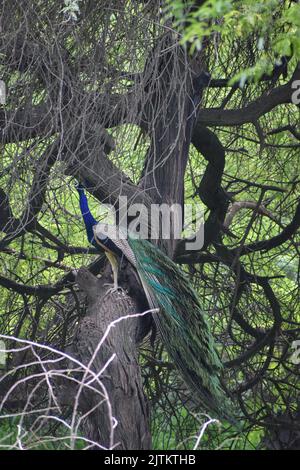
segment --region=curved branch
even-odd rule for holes
[[[270,91],[266,92],[257,99],[242,109],[234,109],[226,110],[217,108],[205,109],[200,109],[197,119],[197,123],[193,132],[197,132],[197,128],[202,125],[213,126],[235,126],[247,123],[253,123],[259,119],[262,116],[281,104],[292,103],[291,98],[294,91],[292,88],[293,81],[300,79],[300,65],[298,65],[290,81],[284,85],[278,87]]]
[[[262,250],[266,251],[270,250],[279,246],[290,239],[297,231],[300,227],[300,202],[299,202],[296,209],[294,216],[291,222],[284,228],[280,234],[273,237],[268,240],[263,240],[253,243],[244,246],[241,250],[239,254],[240,256],[248,254],[257,251],[262,251]],[[232,252],[236,252],[233,249]]]

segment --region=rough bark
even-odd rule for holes
[[[138,361],[138,353],[137,348],[143,334],[143,317],[124,318],[113,325],[90,366],[94,372],[99,373],[114,354],[114,358],[100,376],[101,381],[107,392],[111,408],[111,412],[116,424],[112,434],[112,423],[107,400],[102,403],[99,394],[84,389],[82,397],[82,411],[88,414],[84,422],[85,434],[89,439],[97,442],[107,448],[124,449],[128,450],[137,449],[151,449],[151,436],[149,428],[149,416],[147,402],[143,391],[140,367]],[[99,279],[82,267],[77,276],[77,282],[87,296],[87,314],[79,323],[74,342],[74,349],[78,358],[87,365],[111,323],[123,317],[140,312],[138,304],[123,291],[107,294],[106,277]]]

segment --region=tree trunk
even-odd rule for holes
[[[74,342],[74,348],[77,358],[99,375],[101,386],[95,382],[91,383],[89,378],[89,384],[96,388],[99,392],[83,387],[81,399],[81,411],[87,415],[84,421],[85,436],[106,448],[113,448],[118,450],[151,449],[151,436],[149,428],[149,416],[146,398],[143,391],[140,367],[138,361],[137,345],[143,335],[143,320],[150,315],[122,318],[139,312],[139,306],[123,290],[107,294],[107,286],[103,286],[107,279],[105,275],[100,280],[82,267],[77,274],[77,282],[87,296],[87,314],[79,323]],[[102,399],[104,388],[106,390],[108,399]]]

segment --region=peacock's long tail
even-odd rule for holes
[[[190,285],[187,279],[179,267],[158,248],[145,240],[129,237],[113,239],[105,235],[101,228],[90,212],[83,187],[79,185],[77,189],[80,197],[80,208],[85,225],[88,239],[95,247],[103,249],[110,254],[118,256],[125,256],[136,269],[143,286],[151,308],[159,308],[159,313],[153,314],[164,344],[174,363],[178,368],[188,387],[193,394],[192,401],[197,404],[203,409],[214,414],[218,417],[227,419],[231,422],[235,422],[232,406],[221,385],[220,379],[222,372],[222,367],[208,322],[200,306],[197,295]],[[114,275],[117,282],[117,271],[112,264]]]
[[[222,364],[219,358],[215,343],[205,315],[201,309],[197,295],[182,270],[160,250],[148,241],[129,237],[128,242],[135,256],[137,271],[142,282],[151,308],[159,307],[160,311],[153,314],[155,322],[160,332],[164,344],[170,356],[179,370],[188,387],[193,394],[192,399],[198,406],[220,418],[224,418],[230,421],[235,422],[232,404],[221,386],[220,377],[222,373]]]

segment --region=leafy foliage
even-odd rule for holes
[[[232,77],[232,84],[239,79],[240,87],[244,85],[246,79],[257,81],[265,74],[271,74],[275,63],[280,65],[283,57],[288,57],[297,61],[300,57],[300,4],[296,2],[271,0],[267,2],[251,0],[242,1],[222,0],[208,0],[198,7],[194,7],[194,2],[187,2],[179,0],[174,1],[169,0],[169,6],[166,10],[166,14],[172,14],[175,18],[175,26],[182,35],[181,44],[189,43],[191,53],[202,48],[204,42],[208,37],[219,44],[225,49],[229,47],[232,42],[245,41],[250,41],[256,48],[257,53],[253,57],[251,67],[245,68]]]
[[[299,405],[299,365],[293,361],[293,343],[299,339],[299,173],[299,108],[291,102],[291,82],[299,77],[299,1],[224,1],[188,2],[170,0],[161,7],[159,2],[84,2],[47,0],[2,2],[1,77],[7,85],[7,104],[0,109],[1,140],[0,181],[0,333],[39,342],[66,352],[74,339],[74,333],[85,312],[86,302],[75,281],[73,270],[85,266],[99,276],[103,271],[102,258],[87,245],[74,184],[79,179],[88,185],[90,206],[96,218],[101,203],[115,203],[119,194],[141,201],[157,197],[191,203],[202,203],[205,214],[205,246],[197,252],[185,252],[179,244],[171,256],[185,270],[208,318],[225,368],[224,382],[243,413],[244,434],[229,426],[210,425],[204,435],[200,448],[270,448],[272,441],[283,448],[295,446]],[[147,337],[139,350],[144,387],[150,403],[153,444],[157,448],[193,448],[205,416],[193,416],[185,406],[186,392],[171,364],[161,339]],[[48,436],[49,426],[39,428],[40,436],[31,434],[31,411],[48,404],[49,396],[47,383],[31,396],[34,386],[29,385],[5,399],[1,411],[1,440],[8,434],[16,441],[18,420],[7,420],[6,415],[23,413],[25,395],[32,407],[26,421],[27,446],[36,445],[36,437]],[[43,372],[41,364],[17,369],[33,359],[15,352],[9,354],[5,370],[1,369],[1,385],[6,372],[12,382]],[[198,65],[210,73],[210,84],[199,92],[200,107],[193,104]],[[62,437],[63,433],[59,426],[51,431],[54,437]],[[1,404],[7,389],[0,387]],[[191,116],[198,117],[190,130]],[[55,413],[60,413],[54,402]]]

